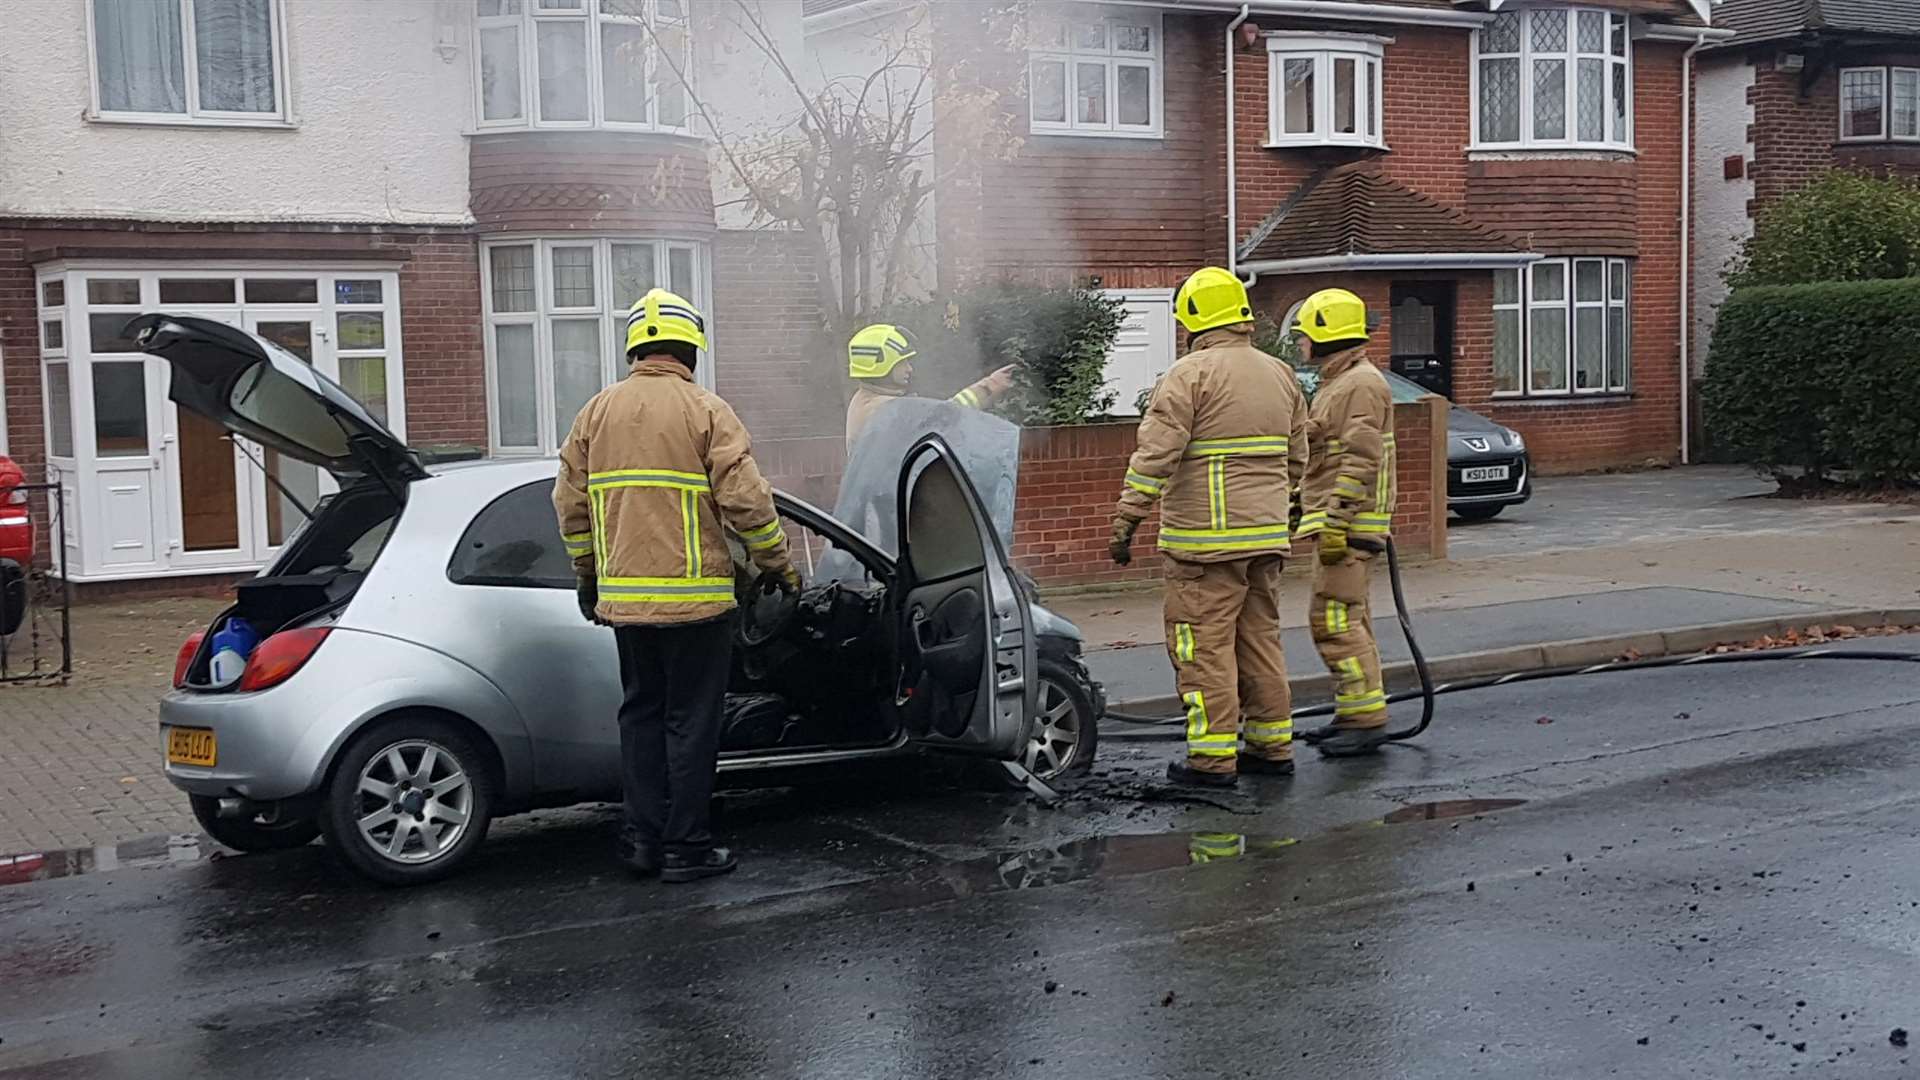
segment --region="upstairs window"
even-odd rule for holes
[[[1269,36],[1269,146],[1328,145],[1384,146],[1382,115],[1382,39],[1362,37],[1332,37],[1278,33]]]
[[[1920,68],[1867,67],[1842,69],[1839,82],[1840,138],[1846,141],[1920,141]]]
[[[480,127],[606,128],[684,132],[689,126],[691,107],[684,78],[691,70],[687,0],[477,0],[476,17],[479,120]]]
[[[280,5],[274,0],[90,0],[88,7],[93,77],[93,116],[98,119],[137,122],[231,124],[281,123],[286,117]]]
[[[1069,9],[1057,11],[1036,11],[1029,22],[1029,74],[1030,128],[1036,134],[1159,138],[1162,134],[1163,64],[1160,16],[1149,13],[1109,14],[1098,10]]]
[[[1475,32],[1475,147],[1483,148],[1563,147],[1609,149],[1633,148],[1631,54],[1626,15],[1584,8],[1537,8],[1504,12]]]

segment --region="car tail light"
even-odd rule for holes
[[[205,637],[205,631],[199,631],[190,635],[183,644],[177,654],[172,685],[177,689],[184,688],[189,669],[194,658],[197,654]]]
[[[249,659],[239,685],[241,693],[266,689],[284,682],[303,666],[327,637],[331,628],[322,626],[283,631],[269,637],[259,645]]]
[[[12,489],[1,502],[10,505],[26,505],[29,501],[29,497],[26,491],[18,489]]]

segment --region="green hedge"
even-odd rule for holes
[[[949,395],[1002,365],[1018,364],[1014,392],[994,410],[1024,425],[1083,424],[1112,410],[1115,396],[1104,388],[1107,358],[1125,317],[1122,303],[1094,290],[1075,287],[1044,287],[997,281],[955,294],[895,305],[875,319],[906,326],[916,335],[920,357],[915,364],[916,391],[935,396]]]
[[[1863,484],[1910,484],[1920,479],[1920,279],[1752,287],[1735,291],[1719,311],[1701,397],[1708,434],[1715,447],[1775,473],[1819,479],[1844,470]]]

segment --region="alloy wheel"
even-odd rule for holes
[[[1022,763],[1027,771],[1044,780],[1058,775],[1077,761],[1083,741],[1083,725],[1086,721],[1077,707],[1073,696],[1053,678],[1043,678],[1039,691],[1039,709]]]
[[[419,864],[433,861],[455,845],[467,830],[472,811],[473,793],[467,769],[447,747],[427,739],[407,739],[391,744],[370,759],[357,780],[355,817],[361,839],[384,859],[404,864]]]

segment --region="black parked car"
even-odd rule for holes
[[[1448,508],[1454,514],[1470,522],[1493,519],[1507,507],[1524,503],[1531,498],[1530,462],[1521,434],[1454,403],[1448,417]],[[1385,372],[1395,403],[1411,402],[1431,392],[1396,373]],[[1296,373],[1309,396],[1316,390],[1317,373],[1302,369]]]

